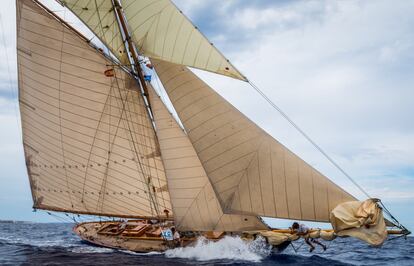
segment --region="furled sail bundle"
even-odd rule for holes
[[[174,212],[174,219],[177,228],[182,231],[239,231],[267,229],[267,226],[262,223],[258,217],[242,215],[224,214],[197,154],[187,136],[150,85],[149,94],[155,121],[157,128],[157,134],[166,173],[171,200]]]
[[[142,55],[178,64],[186,65],[192,67],[243,80],[247,80],[198,29],[182,13],[170,0],[124,0],[122,3],[125,16],[129,26],[133,40],[137,46]],[[111,50],[116,55],[120,58],[124,50],[122,33],[113,25],[116,25],[116,16],[112,4],[112,0],[81,1],[77,0],[59,0],[62,4],[72,10]]]
[[[329,222],[330,212],[340,203],[356,199],[303,161],[252,122],[188,69],[187,67],[158,60],[152,59],[153,64],[162,83],[183,124],[187,134],[202,164],[225,213],[232,213],[314,221]]]
[[[24,149],[35,208],[69,212],[124,217],[163,217],[166,210],[172,215],[172,210],[164,171],[154,130],[135,80],[127,73],[116,67],[99,52],[53,16],[29,0],[19,0],[17,4],[17,39],[19,82],[19,96],[23,133]]]
[[[338,205],[331,213],[331,223],[335,231],[338,236],[351,236],[362,240],[374,246],[381,246],[387,237],[386,223],[384,219],[382,209],[379,207],[377,199],[369,199],[363,202],[355,201],[346,202]]]

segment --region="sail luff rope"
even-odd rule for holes
[[[356,186],[363,194],[369,198],[371,197],[351,176],[330,156],[307,134],[276,104],[261,90],[250,80],[247,80],[248,84],[264,99],[271,105],[271,107],[281,114],[283,118],[284,118],[315,148],[336,168]],[[397,227],[407,230],[391,213],[380,200],[379,203],[386,214],[388,214],[391,219],[395,222]]]

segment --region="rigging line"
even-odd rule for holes
[[[112,97],[110,97],[109,108],[109,112],[108,139],[108,150],[106,154],[107,156],[106,162],[108,162],[108,163],[105,168],[105,171],[101,185],[100,190],[102,193],[99,197],[97,202],[97,206],[96,208],[102,212],[104,206],[105,194],[106,190],[107,192],[107,180],[109,168],[109,164],[112,153],[111,150],[112,150],[111,139],[111,127],[112,107],[111,109],[112,101]],[[109,90],[109,94],[107,95],[111,95],[113,87],[111,81],[111,86]],[[114,142],[115,140],[116,134],[119,128],[119,122],[117,127],[116,132],[114,136]],[[104,110],[105,108],[107,106],[104,106]]]
[[[148,194],[150,198],[151,203],[154,205],[154,209],[158,216],[160,216],[158,205],[159,205],[157,200],[156,195],[153,195],[152,191],[152,177],[150,167],[149,165],[141,164],[147,167],[144,168],[148,171],[145,173],[143,172],[144,175],[144,179],[148,189]],[[135,143],[139,143],[137,136],[134,140],[134,136],[131,131],[131,140],[135,149],[136,149],[135,144]],[[132,116],[130,111],[129,104],[126,104],[126,109],[127,107],[130,117],[130,121],[132,122],[133,120]],[[139,155],[137,152],[137,159],[141,166]],[[129,127],[129,120],[128,122],[127,112],[126,115],[126,121]],[[138,151],[140,151],[142,155],[146,152],[139,150],[139,145],[138,147]],[[126,96],[126,100],[129,94],[129,92],[127,92]],[[135,128],[133,123],[132,127],[135,132]],[[145,139],[147,138],[144,138],[144,142],[146,142]],[[142,171],[143,171],[143,167],[141,167]],[[138,92],[137,95],[139,97]]]
[[[160,156],[159,154],[160,160],[159,159],[160,163],[163,166],[159,169],[157,166],[156,161],[155,164],[157,172],[157,179],[159,187],[159,189],[161,189],[166,186],[168,187],[168,184],[166,179],[162,181],[165,183],[162,185],[161,184],[161,180],[159,176],[159,171],[161,171],[165,173],[165,167],[163,162],[161,159],[161,149],[159,144],[157,132],[154,132],[155,136],[154,135],[155,145],[155,149],[158,149]],[[166,199],[164,197],[164,192],[162,191],[160,191],[162,200],[163,200],[165,210],[166,209],[167,209]],[[157,96],[157,92],[155,88],[149,83],[151,91],[154,95],[156,98]],[[155,113],[153,113],[153,121],[156,128],[157,124],[155,122]],[[158,99],[161,101],[162,103],[162,99]],[[169,112],[168,109],[167,107],[167,111]]]
[[[60,215],[54,214],[55,213],[49,211],[45,211],[47,214],[55,218],[56,220],[67,223],[68,222],[72,222],[72,219],[68,218],[67,216],[63,217],[59,216]]]
[[[156,200],[156,197],[154,202],[154,200],[152,196],[150,184],[146,177],[144,177],[147,182],[149,196],[152,204],[154,205],[154,208],[158,216],[160,216]],[[137,156],[137,160],[143,174],[144,174],[143,168],[141,163],[140,160],[131,130],[128,131],[130,131],[133,147]],[[146,100],[144,96],[143,98],[144,104],[147,103],[146,105],[147,105],[146,110],[153,126],[154,127],[154,123],[152,118],[150,105],[149,104],[149,100],[148,98],[146,103]],[[129,35],[128,31],[125,31],[124,34],[126,38],[124,44],[125,48],[130,50],[131,49],[135,49],[135,47],[129,47],[129,43],[128,42],[128,47],[126,47],[128,39],[127,38],[131,38],[127,35]],[[135,64],[137,64],[136,70],[139,76],[140,67],[139,66],[139,62],[135,62]],[[120,19],[119,16],[123,16],[123,14],[116,14],[118,18],[118,24],[120,23]],[[114,7],[114,11],[115,13],[115,8],[117,8],[115,1],[112,1],[113,7]],[[141,92],[141,94],[143,89],[145,94],[145,92],[144,88],[145,84],[141,84],[142,88],[140,92]],[[103,24],[99,16],[99,20],[100,24]],[[127,120],[127,124],[129,128],[129,123]],[[126,105],[129,110],[127,103]],[[126,97],[129,93],[128,91]],[[142,80],[142,82],[146,82],[144,81]],[[155,128],[154,128],[154,132],[155,132]],[[132,118],[131,121],[133,121]],[[150,177],[150,175],[147,176]]]
[[[110,160],[110,156],[114,153],[112,152],[115,142],[116,138],[118,134],[118,131],[120,127],[120,124],[122,120],[123,113],[127,111],[125,111],[125,106],[123,106],[121,112],[120,117],[118,120],[116,130],[114,134],[114,136],[112,142],[110,138],[111,124],[109,124],[109,140],[108,144],[109,148],[108,153],[108,163]],[[104,187],[104,188],[106,192],[107,179],[106,181],[107,174],[109,167],[109,165],[108,164],[106,169],[105,176],[105,184],[103,182],[101,188],[102,191],[102,186],[105,185]],[[110,94],[112,94],[112,90],[113,88],[115,92],[114,86],[114,82],[111,82]],[[103,208],[104,192],[103,194],[101,206],[101,210]],[[112,117],[111,111],[110,111],[109,121],[110,120],[111,122],[111,115]],[[116,82],[117,86],[119,86],[117,79]],[[111,106],[110,104],[110,110],[111,110]],[[117,100],[116,103],[117,104],[118,104]]]
[[[137,163],[144,177],[144,183],[147,185],[148,193],[150,204],[154,205],[154,208],[157,213],[158,216],[160,216],[157,206],[151,194],[151,189],[146,177],[144,176],[149,175],[149,174],[144,171],[143,163],[141,163],[140,158],[140,154],[135,144],[135,140],[133,136],[129,121],[128,120],[128,112],[130,112],[129,107],[127,102],[130,91],[126,91],[125,95],[125,99],[121,96],[123,95],[119,84],[116,71],[115,72],[115,80],[119,95],[121,99],[122,109],[125,110],[125,115],[124,126],[126,122],[131,139],[130,146],[132,141],[132,148],[134,153],[135,151],[135,155],[137,158]],[[131,117],[131,121],[133,121],[132,119],[132,115],[130,115]]]
[[[2,39],[3,51],[5,51],[6,61],[8,76],[9,87],[11,91],[13,99],[17,99],[18,98],[13,88],[12,75],[11,77],[10,63],[7,50],[5,34],[3,20],[3,19],[0,13],[0,27],[2,34]],[[16,122],[18,129],[20,139],[22,139],[20,128],[21,130],[21,127],[20,121],[18,118],[19,114],[18,109],[18,105],[16,101],[12,101],[14,102],[14,107]]]
[[[249,85],[276,110],[307,140],[335,167],[346,177],[366,196],[371,199],[371,197],[351,176],[330,156],[311,138],[278,106],[262,91],[255,85],[252,81],[248,80]],[[398,224],[397,226],[401,228],[406,229],[403,225],[401,225],[397,219],[396,219],[380,200],[379,203],[383,208],[384,212],[389,215],[392,220]]]
[[[94,145],[99,126],[100,126],[107,104],[111,94],[112,88],[112,83],[111,83],[105,103],[100,116],[99,122],[96,129],[92,145],[90,151],[88,159],[88,165],[89,163],[91,154],[92,154],[93,145]],[[102,22],[99,11],[98,5],[96,0],[93,2],[95,3],[96,13],[98,17],[99,21],[99,25],[101,29],[103,38],[104,38],[106,43],[106,38],[104,30],[104,27],[102,26]],[[105,190],[106,188],[107,178],[108,174],[109,164],[107,164],[105,170],[104,176],[103,177],[101,189],[102,189],[105,184]],[[88,166],[85,172],[84,183],[83,187],[84,187],[86,183],[87,173],[89,168]],[[102,196],[101,209],[103,208],[105,193],[102,193],[103,197]],[[111,125],[112,124],[108,123],[109,131],[111,130]],[[108,160],[109,162],[110,155],[109,150],[108,153]],[[103,46],[107,48],[107,52],[109,53],[109,48],[105,46]],[[82,195],[82,203],[83,201],[84,193]],[[100,199],[99,197],[97,204],[99,204]],[[110,69],[109,65],[105,68]],[[119,119],[122,119],[122,115],[121,113],[121,118]],[[84,188],[83,189],[83,193],[84,192]],[[109,136],[110,138],[110,133]]]
[[[154,179],[151,173],[150,162],[151,161],[153,162],[156,174],[156,179],[158,182],[159,187],[161,187],[160,183],[159,174],[159,170],[157,167],[155,156],[159,151],[159,147],[157,147],[157,142],[156,135],[155,131],[151,130],[150,132],[146,131],[145,132],[145,127],[143,131],[143,136],[142,140],[147,146],[151,148],[152,153],[154,157],[150,157],[146,158],[149,166],[148,166],[150,174],[149,175],[150,181],[148,181],[149,184],[152,189],[153,195],[154,196],[156,205],[159,206],[160,204],[157,197],[154,184]],[[139,119],[142,125],[146,122],[150,122],[151,123],[153,121],[146,121],[143,117],[139,117],[136,119]],[[165,201],[163,197],[162,199],[165,207]],[[133,105],[132,109],[135,109],[136,105]],[[140,104],[137,108],[142,108]],[[145,108],[142,112],[146,112]],[[134,125],[132,124],[133,129],[134,129]],[[138,95],[137,93],[137,97],[141,97]]]
[[[371,198],[369,194],[346,172],[342,167],[341,168],[337,162],[330,156],[311,138],[277,105],[268,97],[253,83],[249,80],[248,81],[249,85],[276,110],[307,140],[320,152],[321,152],[324,157],[330,162],[346,177],[365,195],[369,198]]]

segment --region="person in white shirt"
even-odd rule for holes
[[[144,73],[144,80],[148,82],[151,82],[152,77],[153,67],[150,63],[147,63],[142,65],[142,69]]]
[[[293,232],[299,236],[303,236],[305,240],[305,241],[310,247],[309,253],[310,252],[312,252],[315,248],[315,246],[311,243],[314,243],[321,246],[325,252],[326,248],[326,246],[317,240],[313,238],[310,238],[309,233],[310,233],[310,229],[306,225],[297,223],[298,222],[294,222],[291,228]]]
[[[182,241],[181,241],[179,232],[177,231],[176,230],[173,226],[171,229],[171,230],[173,234],[173,238],[174,240],[175,246],[182,246]]]

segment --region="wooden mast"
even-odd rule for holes
[[[134,42],[133,42],[129,31],[127,25],[123,12],[122,7],[119,0],[112,0],[113,6],[117,16],[118,20],[118,24],[125,38],[124,45],[126,49],[128,54],[132,57],[134,67],[142,88],[143,92],[142,96],[147,106],[147,112],[149,117],[152,122],[152,126],[154,130],[155,136],[157,140],[155,144],[158,151],[160,150],[155,124],[153,117],[151,105],[148,90],[141,66],[139,61],[137,49]],[[159,219],[163,219],[157,207],[157,197],[155,194],[155,190],[153,186],[151,187],[150,181],[150,177],[145,179],[148,188],[148,192],[157,214]],[[164,210],[164,212],[167,211],[166,214],[167,219],[169,219],[168,210]]]
[[[113,0],[113,5],[119,21],[120,22],[119,24],[125,36],[125,41],[128,45],[127,49],[128,49],[132,58],[133,59],[136,73],[142,86],[143,92],[144,90],[144,95],[148,104],[148,108],[152,111],[150,101],[149,102],[148,90],[140,64],[136,48],[132,40],[127,26],[126,23],[119,0]]]

